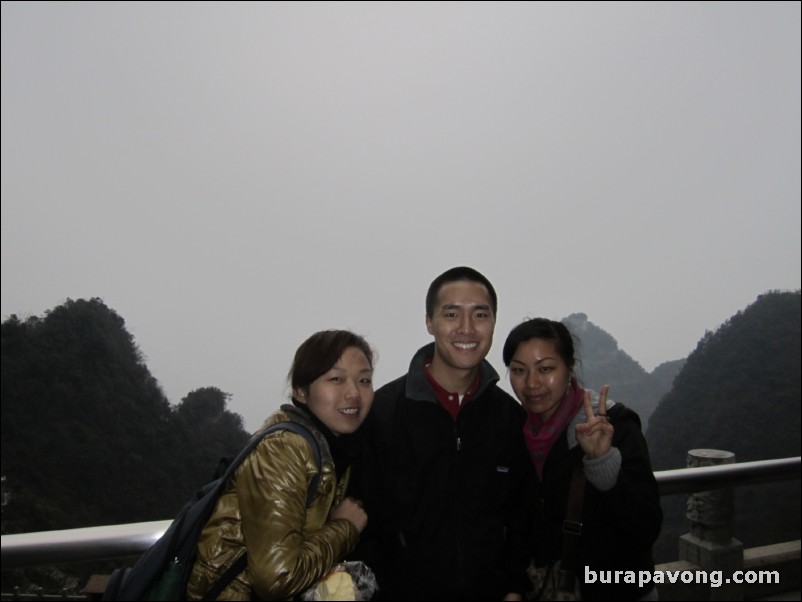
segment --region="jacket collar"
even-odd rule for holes
[[[426,359],[434,356],[435,343],[432,342],[419,349],[411,360],[406,381],[406,398],[438,403],[436,396],[424,372],[424,364]],[[480,397],[487,388],[499,381],[499,375],[486,359],[480,364],[479,373],[479,385],[473,396],[474,399]]]
[[[279,410],[268,417],[259,430],[260,431],[279,422],[288,421],[299,423],[308,429],[316,439],[320,450],[322,463],[334,462],[331,449],[329,443],[319,427],[312,422],[304,411],[290,404],[282,404]]]

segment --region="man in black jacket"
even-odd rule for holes
[[[408,373],[376,391],[373,408],[361,431],[368,449],[354,469],[370,521],[362,539],[361,555],[376,572],[381,600],[520,600],[528,582],[526,575],[531,508],[527,507],[532,468],[523,440],[524,411],[516,401],[497,386],[498,374],[485,359],[492,343],[497,307],[497,295],[488,279],[472,268],[456,267],[434,279],[426,296],[426,328],[435,340],[414,354]]]

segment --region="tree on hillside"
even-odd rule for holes
[[[164,519],[173,516],[199,484],[188,485],[187,466],[196,468],[197,448],[204,448],[206,432],[195,435],[185,419],[179,419],[149,371],[122,318],[97,299],[69,301],[38,317],[21,320],[14,315],[2,324],[2,472],[10,499],[3,511],[3,533],[59,529]],[[211,449],[238,450],[245,436],[239,421],[224,409],[225,396],[222,411],[218,405],[212,411],[220,425],[214,436],[233,439],[229,446],[216,442]],[[203,411],[197,411],[194,423],[203,423]]]
[[[221,459],[235,455],[246,443],[249,437],[243,426],[242,417],[225,409],[230,395],[215,387],[204,387],[190,392],[175,409],[175,414],[184,432],[185,440],[183,446],[189,455],[185,460],[185,471],[184,476],[187,487],[199,487],[211,479],[215,470]]]

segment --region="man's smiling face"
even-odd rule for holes
[[[495,324],[490,294],[483,284],[467,280],[461,280],[444,284],[438,293],[431,317],[426,318],[427,331],[435,338],[435,357],[433,363],[442,364],[442,368],[463,371],[471,371],[479,366],[491,348]]]

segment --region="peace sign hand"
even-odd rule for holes
[[[592,407],[590,391],[586,390],[583,404],[587,419],[586,423],[577,424],[576,429],[577,440],[588,458],[595,459],[605,454],[611,448],[614,428],[607,418],[606,398],[610,386],[604,385],[601,389],[599,396],[598,414],[594,415]]]

